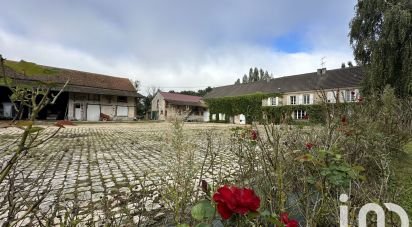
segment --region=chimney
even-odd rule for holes
[[[317,69],[317,75],[322,75],[326,74],[326,68],[320,68],[322,69]]]

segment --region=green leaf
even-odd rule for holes
[[[202,200],[204,201],[201,201],[192,208],[191,213],[193,218],[199,221],[201,221],[205,219],[208,219],[214,216],[215,212],[215,208],[211,205],[210,201],[206,200]]]
[[[211,225],[209,224],[204,223],[200,223],[195,226],[197,227],[211,227]]]
[[[253,219],[259,216],[260,213],[258,212],[249,212],[247,215],[247,216],[249,219]]]
[[[264,211],[260,213],[262,217],[263,216],[270,216],[271,214],[268,210],[264,210]]]
[[[186,224],[178,224],[177,227],[190,227],[190,225]]]

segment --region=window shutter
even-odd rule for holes
[[[300,104],[298,105],[303,104],[303,95],[298,95],[298,99],[297,104]]]
[[[314,96],[315,95],[311,94],[309,96],[309,104],[313,104],[314,102]]]

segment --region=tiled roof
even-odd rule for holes
[[[180,105],[189,105],[200,106],[204,106],[204,104],[202,101],[202,97],[196,96],[186,95],[177,93],[161,92],[160,93],[164,99],[170,103]]]
[[[44,67],[57,70],[51,75],[38,75],[26,76],[6,66],[5,69],[7,76],[19,82],[35,83],[37,81],[45,81],[55,83],[61,86],[69,79],[69,84],[66,88],[66,91],[113,95],[143,97],[142,95],[137,92],[129,79],[98,74],[68,69],[57,68],[46,66],[42,66]]]
[[[272,79],[269,81],[260,81],[251,83],[218,87],[213,88],[213,90],[205,95],[204,99],[245,95],[259,92],[264,93],[281,93],[305,91],[352,87],[359,87],[363,77],[363,67],[350,67],[342,69],[327,70],[325,74],[320,75],[316,72],[290,76],[281,77]]]

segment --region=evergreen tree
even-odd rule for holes
[[[350,40],[354,53],[355,59],[358,65],[364,65],[367,70],[363,88],[365,94],[369,94],[377,91],[381,93],[387,84],[392,86],[398,96],[403,97],[412,95],[412,8],[410,4],[410,0],[358,0],[355,10],[355,15],[350,24]]]
[[[258,71],[257,67],[255,67],[253,73],[253,82],[260,80],[259,79],[259,69]]]
[[[248,77],[245,73],[242,79],[242,83],[244,84],[248,83]]]
[[[349,61],[347,62],[348,66],[349,67],[353,67],[353,65],[351,61]]]
[[[260,80],[264,80],[264,73],[263,69],[260,68],[259,72],[260,76],[259,74],[260,77]]]
[[[239,78],[238,78],[235,83],[235,85],[237,85],[241,83]]]
[[[346,67],[345,63],[342,63],[341,66],[342,70],[344,68],[346,68]],[[349,65],[349,64],[348,63],[348,65]]]
[[[253,82],[254,78],[253,72],[253,68],[250,68],[249,73],[248,83],[249,82]]]
[[[265,78],[266,79],[270,79],[270,77],[268,71],[265,71],[264,79]]]

